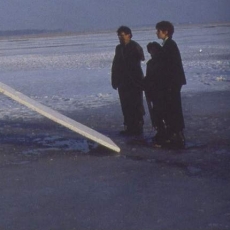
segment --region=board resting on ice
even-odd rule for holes
[[[38,102],[21,93],[6,85],[0,82],[0,92],[18,102],[37,112],[46,117],[54,121],[55,122],[60,124],[75,132],[106,147],[114,151],[119,152],[120,152],[120,148],[109,138],[98,132],[80,123],[61,114],[46,106],[45,106]]]

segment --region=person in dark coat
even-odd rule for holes
[[[166,107],[165,109],[166,102],[165,98],[166,94],[165,85],[165,81],[163,55],[163,51],[162,47],[159,43],[155,42],[150,42],[147,46],[147,51],[151,54],[151,59],[147,61],[146,75],[143,81],[146,99],[150,114],[152,125],[156,132],[156,134],[154,137],[154,145],[157,147],[161,147],[165,140],[166,140],[166,136],[167,132],[165,124],[165,117]]]
[[[138,43],[131,39],[132,37],[132,33],[130,28],[126,26],[122,26],[118,28],[117,33],[120,43],[116,46],[114,60],[113,58],[111,80],[112,86],[115,90],[119,89],[118,90],[122,111],[124,118],[124,129],[120,134],[133,135],[138,135],[142,134],[143,130],[143,126],[144,122],[143,117],[145,113],[143,103],[143,97],[142,80],[144,76],[141,66],[141,61],[144,61],[144,55],[142,47]]]
[[[166,109],[167,107],[165,122],[166,120],[166,124],[168,131],[168,138],[167,142],[170,147],[183,148],[185,145],[185,141],[183,131],[185,127],[183,114],[182,110],[181,95],[181,90],[182,86],[186,84],[186,80],[181,58],[180,52],[176,43],[172,38],[174,31],[174,27],[172,23],[168,21],[161,21],[156,24],[156,28],[157,32],[156,33],[159,39],[163,39],[163,60],[165,68],[167,93],[166,100]]]

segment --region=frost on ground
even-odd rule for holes
[[[110,68],[117,40],[116,32],[66,36],[9,38],[0,39],[0,81],[36,100],[110,137],[122,149],[120,154],[114,153],[91,142],[0,94],[0,150],[1,214],[0,229],[32,229],[36,227],[54,229],[128,229],[164,229],[230,229],[230,185],[229,180],[230,150],[230,64],[230,27],[226,25],[204,26],[176,26],[175,38],[181,51],[188,83],[182,90],[182,100],[186,126],[185,133],[188,148],[181,150],[156,149],[138,140],[121,137],[118,133],[122,127],[122,117],[117,92],[110,87]],[[146,55],[146,61],[142,63],[143,70],[148,59],[146,45],[149,41],[156,40],[155,31],[151,29],[133,30],[134,39],[141,43]],[[151,138],[153,133],[146,105],[145,128],[145,135]]]
[[[107,105],[118,102],[118,96],[116,91],[111,88],[110,81],[110,71],[115,47],[118,42],[115,31],[114,32],[100,33],[76,35],[44,37],[16,37],[2,38],[0,41],[0,81],[49,107],[66,114],[76,111],[81,111],[100,108]],[[203,25],[201,26],[177,26],[174,38],[180,49],[188,83],[183,89],[183,93],[192,95],[196,93],[208,91],[225,91],[230,89],[230,25],[219,25],[207,26]],[[0,97],[0,123],[13,121],[18,123],[42,118],[40,115],[2,95]],[[133,39],[139,42],[144,49],[146,59],[142,64],[145,73],[146,62],[150,57],[146,49],[146,45],[149,41],[156,40],[161,43],[154,35],[154,28],[148,29],[143,29],[135,30]],[[54,142],[53,146],[58,148],[60,143]]]

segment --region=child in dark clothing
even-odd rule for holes
[[[152,125],[157,132],[154,138],[154,145],[157,147],[161,147],[166,139],[165,115],[165,93],[164,63],[162,60],[162,48],[160,44],[156,42],[151,42],[147,45],[147,49],[151,56],[151,59],[147,62],[146,75],[143,81],[144,83],[144,88],[147,102],[150,114]]]

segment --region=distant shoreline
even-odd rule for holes
[[[34,29],[18,30],[14,30],[0,31],[0,41],[1,39],[12,38],[20,38],[25,37],[23,38],[42,37],[63,36],[79,35],[94,34],[100,34],[112,32],[116,31],[116,28],[110,28],[112,29],[108,29],[102,30],[103,29],[89,31],[91,30],[83,31],[74,31],[54,30],[38,30]],[[198,27],[211,27],[222,26],[220,27],[230,26],[230,22],[215,22],[217,23],[213,23],[189,24],[190,23],[184,24],[174,24],[176,28],[177,27],[181,28]],[[133,26],[131,27],[133,31],[142,30],[151,30],[154,28],[155,24],[151,25]]]

